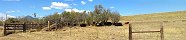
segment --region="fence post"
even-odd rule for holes
[[[161,40],[164,40],[164,36],[163,29],[163,21],[161,24],[160,34],[161,32]]]
[[[4,23],[4,31],[3,29],[4,33],[3,35],[6,36],[6,23]]]
[[[12,25],[15,26],[13,28],[15,34],[16,26],[16,25]]]
[[[48,21],[48,30],[50,30],[50,21]]]
[[[24,22],[23,27],[23,32],[26,32],[26,24]]]
[[[129,26],[129,40],[132,40],[132,27],[130,23]]]

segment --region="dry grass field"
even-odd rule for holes
[[[44,32],[38,31],[40,32],[33,32],[19,33],[11,34],[7,36],[1,37],[0,36],[0,40],[128,40],[128,25],[124,24],[124,26],[109,26],[97,27],[91,26],[85,27],[81,27],[65,28],[60,30],[54,31]],[[150,14],[143,15],[127,16],[121,17],[121,22],[129,21],[132,22],[141,21],[145,21],[142,23],[136,23],[132,24],[133,28],[133,31],[137,31],[152,30],[159,30],[160,24],[159,22],[152,22],[155,21],[167,21],[163,23],[164,29],[164,36],[165,40],[186,40],[186,20],[182,20],[185,19],[186,19],[186,11],[180,11],[178,12],[168,12],[164,13]],[[139,34],[134,34],[133,37],[134,40],[160,40],[160,33],[137,33]],[[144,22],[147,21],[148,21],[153,23]],[[1,32],[2,34],[2,31]]]

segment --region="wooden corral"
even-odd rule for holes
[[[43,25],[48,25],[46,24],[34,24],[30,23],[32,24],[20,23],[5,23],[4,26],[4,36],[5,36],[9,33],[6,31],[10,30],[14,30],[14,31],[18,30],[22,30],[22,32],[26,32],[26,30],[27,30],[31,28],[31,29],[34,28],[32,29],[36,29],[40,28],[41,29]]]
[[[5,22],[4,29],[4,36],[8,35],[7,34],[7,30],[15,30],[13,31],[18,30],[23,30],[23,32],[26,32],[26,24],[25,23],[21,24],[6,24]]]

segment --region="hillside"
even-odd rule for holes
[[[129,16],[125,16],[121,17],[121,20],[124,21],[158,21],[167,20],[165,21],[169,20],[167,21],[171,20],[169,21],[174,20],[181,20],[186,19],[186,11],[178,11],[176,12],[167,12],[157,13],[149,14],[137,15]]]

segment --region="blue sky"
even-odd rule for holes
[[[164,12],[181,11],[186,10],[186,0],[0,0],[0,15],[1,17],[5,15],[5,13],[8,13],[8,16],[12,16],[12,17],[31,15],[34,13],[37,13],[38,16],[45,16],[53,14],[55,12],[60,12],[74,10],[77,12],[80,12],[85,10],[86,11],[92,11],[94,10],[94,6],[98,4],[102,4],[105,8],[108,8],[112,10],[113,11],[118,11],[120,14],[125,16],[130,15],[147,14],[151,13]]]

